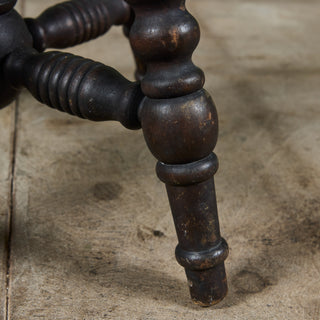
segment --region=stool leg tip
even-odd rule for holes
[[[228,290],[226,275],[224,266],[224,262],[210,269],[198,271],[199,270],[186,270],[191,297],[194,303],[203,307],[208,307],[216,304],[223,300],[227,294]]]

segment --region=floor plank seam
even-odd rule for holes
[[[18,114],[18,107],[19,103],[17,98],[14,106],[13,133],[11,139],[11,143],[12,147],[11,152],[11,160],[10,181],[9,202],[8,225],[8,236],[7,245],[6,276],[6,299],[5,320],[9,320],[9,311],[10,289],[10,285],[11,255],[12,229],[13,224],[14,208],[14,191],[16,155],[17,130]]]

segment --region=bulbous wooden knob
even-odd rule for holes
[[[195,92],[189,95],[172,99],[152,99],[148,98],[144,99],[140,109],[140,118],[142,125],[145,139],[148,145],[150,150],[157,159],[166,163],[183,163],[196,161],[205,157],[213,150],[216,144],[218,133],[218,121],[216,109],[212,99],[206,91],[202,89]]]

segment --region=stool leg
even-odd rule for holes
[[[141,82],[142,90],[146,97],[140,107],[139,116],[146,142],[153,155],[158,159],[157,170],[158,177],[165,182],[179,242],[176,251],[176,258],[186,271],[192,299],[200,305],[207,306],[217,303],[225,297],[227,289],[224,261],[228,254],[228,246],[220,235],[213,176],[218,167],[218,160],[212,152],[216,144],[218,132],[218,120],[215,106],[209,94],[203,89],[204,79],[203,72],[192,63],[191,56],[198,43],[200,36],[198,23],[187,11],[183,0],[127,0],[135,12],[135,20],[130,31],[129,37],[135,56],[146,64],[146,72]]]
[[[207,306],[217,303],[223,299],[227,292],[227,287],[224,262],[228,254],[228,246],[220,235],[213,176],[218,168],[218,159],[210,150],[215,139],[217,130],[217,118],[214,105],[208,94],[202,89],[193,94],[173,99],[145,99],[140,112],[142,126],[145,138],[149,147],[155,156],[160,160],[156,167],[158,176],[166,185],[168,195],[179,242],[176,251],[177,261],[185,268],[192,299],[200,305]],[[204,153],[209,153],[205,157]]]

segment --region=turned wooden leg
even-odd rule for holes
[[[139,115],[146,142],[152,153],[159,161],[157,165],[157,174],[166,185],[179,242],[176,251],[177,260],[185,268],[192,298],[197,303],[204,306],[212,305],[222,300],[227,292],[227,286],[224,263],[228,253],[228,246],[220,235],[213,176],[218,167],[218,160],[212,152],[216,143],[218,132],[218,121],[215,106],[208,93],[203,89],[204,79],[203,72],[192,63],[191,56],[198,43],[200,35],[199,27],[196,21],[187,11],[183,1],[162,0],[126,0],[135,10],[135,20],[131,28],[129,36],[134,53],[139,61],[143,61],[146,66],[146,72],[141,82],[142,91],[146,96],[141,105]]]

